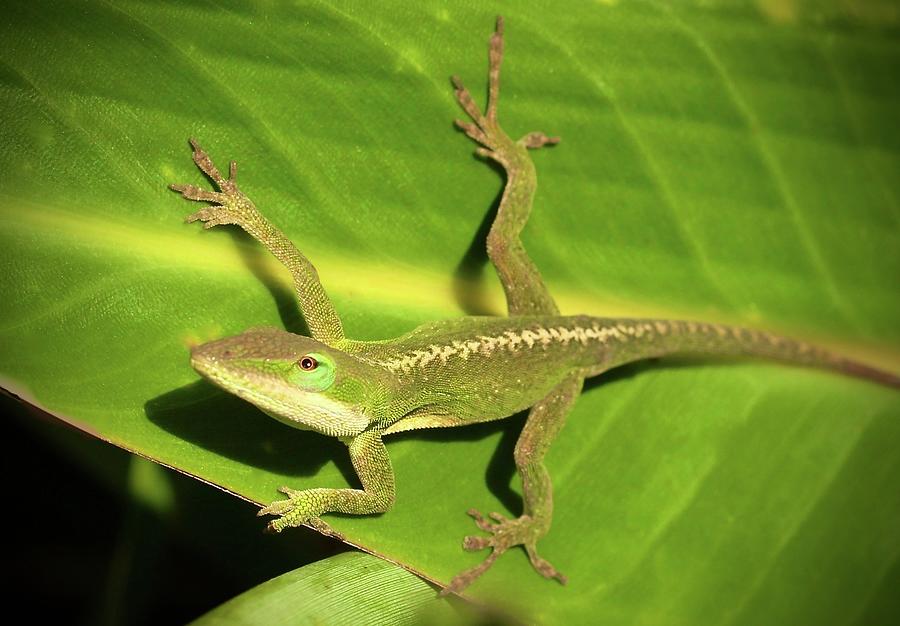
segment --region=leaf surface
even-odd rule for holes
[[[98,436],[260,503],[270,501],[282,483],[297,488],[356,484],[341,443],[288,428],[200,381],[188,365],[187,346],[263,324],[302,329],[285,272],[251,241],[222,229],[206,232],[180,221],[193,208],[165,188],[172,182],[206,183],[191,162],[186,138],[196,136],[221,167],[236,158],[240,185],[316,264],[352,338],[388,338],[431,319],[503,311],[501,295],[483,254],[483,225],[503,183],[495,171],[469,156],[473,146],[450,125],[458,116],[447,77],[459,73],[483,103],[491,13],[476,3],[426,3],[355,3],[12,3],[0,20],[0,261],[0,370],[6,386]],[[878,2],[817,7],[773,3],[547,3],[501,7],[508,22],[500,116],[511,133],[539,130],[564,137],[561,146],[535,153],[541,186],[524,242],[566,313],[682,317],[747,324],[812,339],[896,370],[900,359],[900,144],[897,21]],[[541,553],[571,578],[566,589],[538,578],[520,553],[507,554],[470,592],[537,621],[627,623],[877,623],[900,612],[892,591],[900,581],[900,399],[895,391],[831,375],[769,364],[668,361],[623,369],[589,386],[548,457],[556,491],[554,524]],[[522,418],[453,431],[404,434],[389,441],[399,491],[396,509],[379,517],[330,519],[351,541],[443,582],[485,556],[461,551],[461,538],[474,531],[467,508],[519,513],[511,456]]]

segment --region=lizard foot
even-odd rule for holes
[[[471,95],[458,76],[452,76],[456,99],[472,121],[455,120],[455,124],[471,138],[482,145],[475,151],[481,156],[494,159],[502,164],[508,164],[512,159],[517,147],[534,149],[558,143],[560,138],[548,136],[540,132],[531,132],[516,142],[512,141],[500,127],[497,121],[497,105],[499,97],[499,79],[503,48],[503,20],[498,15],[495,33],[491,37],[490,48],[489,93],[486,113],[482,114]]]
[[[553,578],[566,585],[567,578],[559,572],[547,561],[537,554],[536,545],[538,538],[546,533],[546,528],[538,523],[530,516],[524,515],[514,519],[509,519],[498,513],[493,512],[489,514],[490,520],[486,519],[478,510],[470,509],[467,513],[473,517],[477,526],[491,535],[487,536],[466,536],[463,546],[466,551],[476,551],[490,547],[492,551],[481,564],[460,573],[453,578],[448,587],[441,591],[441,595],[461,592],[470,584],[493,565],[497,558],[510,548],[520,544],[524,547],[535,570],[546,578]]]
[[[343,535],[333,529],[319,517],[310,512],[310,502],[315,499],[310,497],[309,491],[294,490],[287,487],[281,487],[278,491],[288,496],[290,499],[275,501],[257,512],[257,516],[272,515],[279,515],[277,519],[270,521],[267,526],[267,531],[275,533],[280,532],[286,528],[306,525],[324,534],[342,540]]]
[[[256,209],[246,196],[241,192],[235,182],[236,172],[236,161],[230,162],[228,179],[224,178],[205,151],[200,146],[193,137],[190,141],[193,148],[193,160],[197,165],[216,185],[221,190],[217,192],[205,190],[190,184],[171,184],[168,188],[180,193],[187,200],[216,203],[205,207],[188,216],[186,222],[202,221],[206,229],[222,224],[243,224]]]

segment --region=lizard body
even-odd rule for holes
[[[488,254],[499,274],[507,299],[510,317],[470,317],[428,323],[398,338],[381,341],[356,341],[345,337],[338,315],[322,287],[312,263],[276,228],[269,223],[236,185],[234,161],[226,179],[194,140],[193,159],[221,190],[215,193],[190,185],[171,185],[189,200],[213,202],[187,218],[205,222],[206,227],[236,223],[268,248],[292,273],[301,311],[309,326],[311,338],[272,328],[257,329],[192,348],[191,363],[201,375],[291,426],[336,437],[346,444],[363,489],[279,489],[289,497],[259,511],[280,516],[269,524],[276,531],[303,524],[331,532],[319,516],[329,512],[364,514],[388,511],[395,498],[394,475],[381,437],[410,429],[457,426],[500,419],[526,409],[531,410],[515,450],[516,465],[523,482],[524,512],[513,520],[492,512],[489,521],[474,509],[469,512],[487,536],[466,537],[465,549],[493,549],[483,563],[456,576],[445,591],[459,592],[481,574],[507,549],[522,544],[537,572],[565,583],[565,577],[537,554],[536,542],[549,530],[552,514],[552,488],[543,458],[587,378],[628,362],[674,354],[757,356],[836,371],[900,388],[899,377],[808,344],[757,330],[691,321],[562,316],[518,237],[529,216],[537,177],[528,151],[559,141],[535,131],[514,142],[496,121],[503,24],[499,18],[490,46],[489,98],[483,115],[458,78],[454,78],[457,100],[472,120],[456,124],[481,146],[478,153],[503,165],[508,177],[496,219],[487,238]]]
[[[757,356],[862,375],[864,366],[810,344],[752,329],[701,322],[657,319],[620,319],[585,316],[524,316],[511,318],[469,317],[427,323],[400,337],[387,341],[344,341],[337,350],[308,338],[274,328],[255,329],[243,334],[199,346],[192,351],[192,365],[206,376],[241,396],[241,389],[233,383],[246,379],[258,385],[268,366],[272,386],[286,374],[274,364],[281,361],[290,375],[298,359],[307,354],[328,355],[342,374],[351,370],[362,394],[368,382],[373,400],[364,402],[355,426],[328,427],[322,417],[311,420],[307,427],[294,420],[290,424],[336,436],[356,435],[374,422],[387,434],[420,428],[456,426],[502,419],[534,405],[572,372],[588,378],[625,363],[675,354],[690,355]],[[287,410],[269,406],[269,412],[279,419]],[[878,378],[882,371],[865,368],[869,378]],[[248,400],[264,403],[265,399],[246,394]],[[294,393],[290,380],[285,393]],[[883,382],[892,383],[889,374]]]

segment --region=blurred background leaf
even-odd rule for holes
[[[279,623],[302,624],[407,624],[440,623],[453,624],[462,623],[447,603],[439,601],[433,587],[414,575],[390,563],[364,553],[355,552],[341,554],[287,573],[250,590],[204,616],[195,623],[199,626],[214,624],[260,624]],[[432,610],[427,612],[428,622],[423,621],[423,605],[429,605]]]

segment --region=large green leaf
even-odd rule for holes
[[[164,188],[167,183],[204,181],[191,165],[186,138],[195,135],[221,165],[235,157],[243,189],[315,262],[353,337],[391,337],[429,319],[504,310],[476,233],[502,184],[496,172],[469,156],[473,146],[449,124],[457,115],[447,76],[458,72],[483,99],[487,41],[496,9],[469,2],[449,7],[432,1],[416,3],[14,3],[3,8],[0,59],[0,369],[8,387],[96,435],[261,503],[273,499],[275,486],[340,486],[354,480],[341,444],[276,423],[200,381],[187,363],[187,345],[266,323],[301,329],[285,275],[256,245],[239,236],[180,224],[191,207]],[[897,22],[888,3],[829,4],[708,2],[551,3],[504,7],[508,31],[501,114],[510,131],[543,130],[565,138],[559,147],[534,154],[542,184],[525,242],[566,312],[691,317],[751,324],[819,340],[893,368],[899,361],[900,144]],[[470,593],[539,620],[665,623],[877,623],[900,614],[894,591],[900,581],[900,398],[895,391],[831,375],[757,363],[665,363],[628,368],[588,388],[548,457],[557,495],[553,532],[542,542],[543,554],[572,579],[567,589],[538,578],[518,551],[501,559]],[[351,541],[441,581],[484,557],[462,552],[459,539],[473,530],[466,508],[518,512],[510,456],[521,417],[504,423],[395,437],[389,444],[398,480],[398,506],[382,517],[330,519]]]

